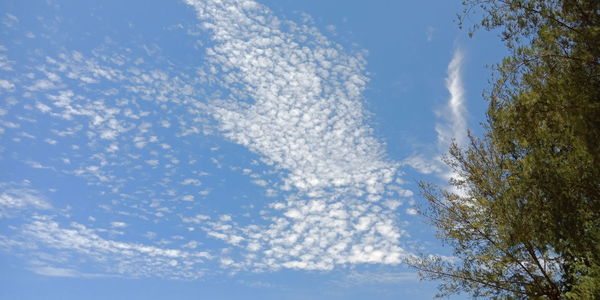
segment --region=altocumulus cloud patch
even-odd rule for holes
[[[140,51],[128,46],[117,47],[110,38],[90,52],[48,41],[48,47],[32,51],[25,59],[17,53],[29,40],[42,39],[58,25],[48,21],[41,30],[0,46],[0,89],[6,100],[0,109],[3,163],[14,171],[14,177],[36,177],[28,181],[7,181],[2,184],[0,215],[9,226],[2,233],[2,249],[21,257],[32,271],[47,275],[77,277],[94,276],[157,277],[195,279],[218,271],[261,271],[285,269],[320,270],[365,263],[395,265],[410,254],[402,244],[408,237],[399,224],[396,210],[411,193],[401,187],[399,164],[386,158],[383,143],[374,137],[361,96],[368,82],[364,70],[365,60],[361,54],[346,50],[309,25],[276,17],[267,7],[252,1],[184,1],[186,8],[196,14],[195,24],[172,26],[196,44],[188,50],[197,52],[198,66],[180,66],[161,50],[160,44],[140,44]],[[238,212],[211,208],[211,203],[231,201],[230,206],[242,206],[248,203],[218,195],[219,186],[234,190],[220,179],[226,173],[228,153],[209,145],[208,140],[245,149],[254,160],[246,165],[228,166],[267,194],[269,202],[241,216]],[[5,36],[13,36],[20,25],[19,16],[12,16],[3,28]]]

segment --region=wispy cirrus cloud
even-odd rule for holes
[[[460,146],[464,146],[466,142],[468,128],[465,90],[462,77],[462,68],[464,61],[464,53],[462,49],[458,47],[454,51],[452,58],[447,68],[447,76],[445,79],[445,85],[449,93],[449,97],[445,106],[435,111],[438,121],[435,126],[435,130],[437,134],[436,150],[428,154],[415,154],[403,160],[403,164],[409,166],[423,174],[434,174],[446,180],[454,175],[442,161],[443,154],[446,154],[450,146],[453,142]]]
[[[103,274],[97,274],[83,273],[77,270],[73,269],[56,267],[45,265],[39,266],[34,266],[30,268],[31,271],[37,274],[45,276],[56,277],[63,277],[86,278],[92,278],[107,277]]]
[[[462,77],[462,68],[464,57],[463,51],[458,47],[454,52],[452,59],[448,65],[446,83],[446,87],[450,95],[448,102],[446,107],[438,112],[438,117],[442,118],[446,122],[436,124],[436,130],[438,134],[438,144],[442,147],[447,149],[453,140],[459,145],[464,145],[467,137],[467,123],[466,116],[467,112],[465,103],[466,101]]]
[[[33,210],[48,210],[52,208],[52,205],[37,191],[29,187],[28,182],[18,183],[8,182],[10,183],[0,183],[0,218],[10,217],[21,212]]]
[[[355,272],[351,272],[345,277],[345,281],[348,286],[353,286],[363,284],[399,284],[404,282],[417,281],[418,279],[418,274],[414,272],[369,272],[365,273]]]
[[[36,216],[32,222],[24,225],[21,229],[22,234],[20,242],[28,248],[35,249],[42,247],[49,250],[42,256],[37,256],[33,262],[38,270],[49,272],[54,271],[55,276],[68,276],[73,277],[80,273],[67,268],[60,268],[52,266],[58,263],[70,265],[70,258],[79,257],[75,260],[84,260],[86,264],[94,265],[105,274],[133,277],[161,277],[179,279],[192,279],[204,276],[204,264],[213,257],[206,251],[190,251],[168,248],[163,248],[137,243],[123,242],[107,239],[100,236],[97,230],[76,222],[72,222],[69,227],[62,227],[58,222],[47,216]]]

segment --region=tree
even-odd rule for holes
[[[460,20],[479,13],[484,17],[472,29],[500,29],[502,38],[511,54],[498,65],[493,89],[484,96],[489,102],[485,135],[481,138],[470,136],[470,143],[464,150],[453,144],[445,161],[454,171],[453,190],[442,190],[430,184],[420,184],[430,207],[422,212],[438,230],[438,236],[455,249],[453,258],[423,257],[411,262],[424,277],[443,280],[440,290],[442,295],[468,291],[474,295],[504,298],[577,299],[600,299],[600,0],[464,0],[465,10]]]

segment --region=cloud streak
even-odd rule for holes
[[[8,183],[0,183],[0,218],[10,217],[24,211],[35,210],[48,210],[52,208],[50,203],[36,191],[28,187],[28,183],[26,182],[22,184]]]
[[[194,279],[204,276],[203,267],[206,261],[212,258],[209,253],[202,251],[193,252],[176,249],[163,248],[135,243],[120,242],[101,237],[97,231],[73,221],[68,228],[61,227],[58,222],[47,216],[36,216],[31,223],[23,225],[21,231],[23,235],[21,243],[25,244],[27,248],[34,249],[41,247],[52,249],[43,255],[37,255],[32,263],[36,265],[35,269],[47,275],[74,277],[81,273],[67,268],[59,268],[51,266],[59,262],[69,265],[69,260],[77,261],[84,257],[86,263],[95,265],[106,274],[133,277],[163,277],[177,279]]]
[[[461,49],[457,48],[454,52],[452,59],[448,65],[446,83],[446,87],[450,95],[447,106],[437,114],[447,122],[439,123],[435,126],[438,134],[438,144],[446,150],[452,142],[456,142],[460,146],[464,145],[467,137],[467,125],[466,114],[467,112],[465,104],[466,100],[462,77],[462,68],[464,55]]]
[[[464,61],[464,53],[460,48],[456,48],[450,61],[447,68],[447,76],[445,79],[445,85],[448,91],[449,95],[448,101],[444,107],[435,111],[438,121],[435,126],[435,130],[437,134],[437,151],[429,154],[415,154],[402,161],[403,165],[409,166],[423,174],[432,174],[447,180],[457,175],[453,172],[443,163],[442,158],[447,152],[450,146],[453,142],[460,146],[465,146],[467,136],[468,126],[466,117],[467,113],[465,91],[462,76],[462,68]]]

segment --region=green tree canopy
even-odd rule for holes
[[[466,0],[462,21],[467,16],[482,15],[482,21],[471,28],[498,29],[511,53],[498,67],[493,89],[485,96],[489,102],[485,136],[479,139],[471,136],[471,143],[464,149],[452,145],[446,161],[456,174],[451,181],[454,190],[441,190],[429,184],[422,184],[423,193],[430,205],[423,212],[437,228],[439,237],[454,248],[454,258],[426,257],[412,263],[426,277],[443,280],[441,291],[443,295],[459,292],[469,292],[476,296],[493,296],[503,298],[600,299],[600,0],[582,0]]]

